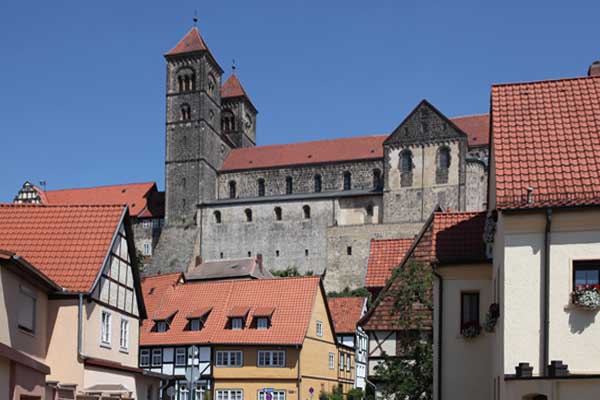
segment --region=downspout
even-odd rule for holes
[[[77,340],[78,358],[82,361],[84,361],[86,357],[83,352],[82,332],[83,328],[83,293],[79,293],[78,298],[78,325]]]
[[[298,372],[297,383],[297,387],[298,395],[297,393],[298,400],[301,400],[301,359],[300,355],[301,351],[299,346],[297,345],[296,344],[296,349],[298,349]]]
[[[551,235],[552,213],[552,208],[546,208],[546,224],[544,240],[544,292],[543,296],[544,298],[543,321],[542,320],[543,326],[543,367],[542,371],[544,376],[548,376],[549,350],[549,284],[550,262],[550,245]]]
[[[443,336],[442,334],[443,324],[443,279],[441,275],[434,271],[433,274],[438,279],[439,283],[439,287],[438,294],[439,300],[438,313],[437,330],[438,348],[437,361],[438,365],[437,376],[438,383],[437,388],[437,400],[442,400],[442,354],[443,344],[442,340]]]

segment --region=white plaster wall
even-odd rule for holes
[[[442,392],[443,398],[454,399],[475,400],[491,398],[493,382],[492,375],[492,351],[493,333],[488,333],[483,330],[477,338],[465,339],[460,333],[461,309],[461,293],[477,291],[480,295],[479,316],[481,324],[485,320],[485,316],[489,306],[493,302],[492,291],[492,266],[488,264],[476,265],[452,266],[437,268],[437,272],[443,277],[443,312],[442,319],[443,323],[442,370]],[[437,321],[440,314],[435,314],[434,330],[438,328]],[[439,349],[437,345],[437,331],[434,336],[436,345],[436,356]],[[434,298],[437,304],[439,311],[439,299]],[[437,358],[435,368],[437,377]]]
[[[600,391],[600,379],[586,379],[584,380],[536,380],[510,381],[506,382],[506,393],[500,398],[503,400],[519,400],[535,394],[547,395],[548,400],[598,400]]]

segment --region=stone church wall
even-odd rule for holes
[[[467,161],[466,182],[466,190],[467,194],[466,203],[466,211],[476,211],[485,210],[487,205],[487,187],[488,183],[487,174],[487,168],[483,162],[477,161]]]
[[[261,178],[265,180],[265,196],[286,195],[286,177],[291,176],[293,180],[293,193],[314,193],[314,176],[320,174],[322,178],[322,191],[342,191],[344,182],[343,173],[348,170],[351,174],[352,190],[373,190],[373,170],[377,169],[382,171],[382,160],[366,160],[362,161],[307,165],[301,166],[221,173],[218,182],[218,193],[219,199],[229,199],[229,181],[236,181],[237,198],[251,198],[258,197],[258,186],[257,181]]]

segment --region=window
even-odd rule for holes
[[[120,322],[120,349],[123,350],[128,350],[129,344],[129,321],[126,319],[122,318]]]
[[[306,205],[303,206],[303,211],[304,219],[310,219],[311,217],[311,211],[310,206]]]
[[[265,317],[258,317],[256,323],[257,329],[263,330],[268,329],[269,321],[269,319]]]
[[[231,321],[231,329],[236,330],[241,330],[243,326],[243,319],[241,318],[232,318]]]
[[[243,363],[243,356],[241,351],[216,351],[216,367],[241,367]]]
[[[251,251],[248,251],[247,254],[248,257],[250,258],[252,255]]]
[[[105,345],[111,345],[111,326],[112,328],[111,314],[106,311],[102,311],[101,316],[101,343]]]
[[[305,249],[305,256],[308,257],[309,255],[309,249]]]
[[[334,369],[335,361],[335,356],[333,352],[329,352],[329,359],[328,361],[329,369]]]
[[[189,68],[184,68],[179,71],[177,78],[178,88],[178,92],[182,92],[195,90],[195,74],[193,70]]]
[[[150,364],[150,350],[148,349],[144,349],[140,350],[140,366],[142,367],[149,366]]]
[[[596,285],[600,284],[600,261],[575,261],[573,268],[573,290],[578,286],[589,285]]]
[[[479,292],[462,292],[461,295],[461,330],[470,326],[479,325]]]
[[[152,349],[152,366],[160,366],[162,363],[162,350],[160,349]]]
[[[352,254],[352,248],[351,246],[347,246],[347,255],[351,256]]]
[[[214,211],[213,216],[214,216],[214,220],[216,224],[220,224],[222,220],[221,213],[221,212],[217,210],[218,211]]]
[[[202,327],[202,320],[198,318],[194,319],[191,319],[189,323],[190,325],[190,331],[200,331]]]
[[[150,228],[151,224],[151,220],[149,219],[144,219],[142,222],[143,227],[146,228]]]
[[[340,371],[343,371],[345,366],[345,355],[344,353],[340,353],[339,356],[339,367]]]
[[[321,175],[318,174],[314,176],[314,192],[319,193],[322,191],[322,179]]]
[[[322,337],[323,335],[323,325],[322,321],[317,321],[316,324],[316,334],[318,337]]]
[[[383,186],[382,183],[381,174],[381,170],[377,169],[374,169],[373,172],[373,190],[382,190]]]
[[[36,307],[37,300],[35,292],[23,286],[20,286],[19,299],[18,324],[18,327],[23,330],[30,333],[35,333]]]
[[[157,321],[156,324],[156,331],[159,332],[165,332],[168,330],[168,326],[166,321]]]
[[[350,372],[351,370],[351,354],[347,354],[346,361],[346,371]]]
[[[281,221],[282,219],[282,209],[279,207],[275,207],[274,210],[275,216],[275,218],[277,221]]]
[[[289,177],[286,177],[286,194],[292,194],[293,192],[293,179],[291,176],[287,176]]]
[[[246,222],[252,222],[252,210],[250,209],[245,209],[244,211],[246,218]]]
[[[348,191],[346,190],[351,190],[352,185],[351,180],[351,174],[349,171],[345,171],[343,175],[343,190]]]
[[[216,84],[216,80],[213,74],[209,74],[208,77],[208,81],[207,90],[210,95],[214,95]]]
[[[230,181],[229,184],[229,198],[231,199],[235,199],[236,197],[236,182],[234,181]]]
[[[216,400],[243,400],[243,391],[238,389],[233,390],[231,389],[222,389],[216,391]]]
[[[221,120],[222,131],[227,132],[225,133],[230,132],[235,130],[235,118],[233,113],[229,110],[224,110],[222,113],[222,122]]]
[[[285,351],[276,350],[278,351],[258,351],[258,367],[285,367]]]
[[[402,173],[411,173],[413,168],[412,157],[412,152],[409,150],[403,150],[400,155],[400,169]]]
[[[259,178],[257,182],[258,186],[258,196],[260,197],[264,197],[265,195],[265,180],[261,178],[260,180]]]
[[[191,108],[189,104],[182,104],[180,110],[180,120],[183,121],[187,121],[191,120]]]
[[[276,257],[279,257],[280,253],[279,249],[278,251],[277,249],[275,253]]]
[[[143,255],[148,256],[152,254],[152,251],[151,244],[148,243],[144,243],[143,246]]]
[[[448,182],[448,176],[451,158],[450,157],[450,150],[447,146],[443,146],[438,149],[437,158],[436,183],[441,184]]]
[[[269,391],[270,396],[271,400],[285,400],[285,391],[277,390],[273,391]],[[261,391],[259,393],[258,400],[266,400],[269,398],[266,395],[267,392]]]
[[[175,360],[175,365],[178,366],[185,366],[186,364],[186,349],[184,348],[178,348],[176,349]]]

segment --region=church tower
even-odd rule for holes
[[[256,123],[257,111],[236,75],[234,69],[234,73],[226,80],[221,90],[222,100],[222,132],[226,135],[228,139],[234,143],[236,147],[250,147],[256,145]]]
[[[185,225],[193,223],[197,204],[215,198],[217,173],[229,151],[235,146],[221,131],[221,79],[223,71],[211,53],[196,27],[193,27],[172,50],[165,54],[167,65],[166,106],[166,152],[165,161],[166,219],[167,225]]]

